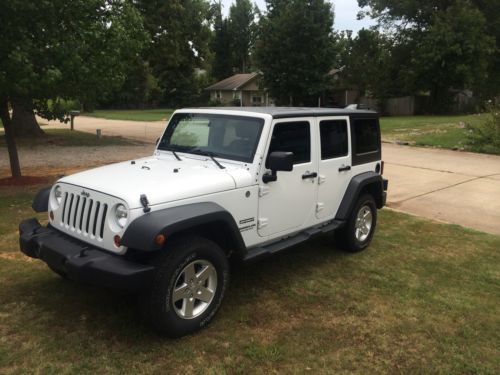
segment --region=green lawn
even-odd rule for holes
[[[288,252],[249,266],[236,266],[225,301],[219,314],[208,328],[193,336],[175,340],[158,337],[141,318],[133,298],[62,280],[51,272],[39,261],[31,260],[18,252],[17,222],[33,215],[29,207],[35,188],[1,189],[0,196],[0,373],[229,373],[399,373],[500,374],[500,238],[455,226],[439,224],[386,210],[381,211],[378,230],[370,249],[358,254],[346,254],[332,248],[332,236],[322,237]]]
[[[148,109],[146,110],[96,110],[90,113],[88,112],[81,114],[85,116],[94,117],[117,120],[144,121],[158,121],[167,120],[173,112],[173,109]]]
[[[49,145],[66,146],[110,146],[133,145],[139,142],[115,136],[102,136],[99,140],[95,134],[66,129],[45,129],[46,137],[30,138],[26,138],[18,139],[16,142],[19,147],[28,147]],[[0,147],[6,147],[5,136],[1,134],[0,139]]]
[[[412,145],[421,146],[426,146],[451,149],[461,149],[473,151],[466,143],[467,131],[464,127],[465,123],[475,124],[485,120],[488,114],[477,114],[475,115],[447,116],[420,116],[382,117],[381,122],[382,136],[384,140],[406,142]]]

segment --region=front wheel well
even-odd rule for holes
[[[226,223],[222,221],[216,221],[214,222],[206,223],[194,226],[174,233],[167,237],[166,244],[174,240],[182,237],[197,236],[205,238],[210,240],[217,244],[225,253],[229,258],[233,253],[241,251],[231,227]]]

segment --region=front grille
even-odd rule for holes
[[[108,204],[73,193],[69,192],[65,192],[63,200],[62,215],[62,224],[68,229],[75,230],[84,234],[96,237],[101,240],[104,236],[104,232],[106,216],[108,209]]]

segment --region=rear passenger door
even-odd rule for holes
[[[317,118],[319,137],[319,157],[318,198],[316,208],[316,217],[319,219],[326,219],[333,218],[337,212],[352,175],[351,168],[351,138],[349,122],[349,117],[345,116],[338,116],[334,117],[321,117]]]

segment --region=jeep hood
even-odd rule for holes
[[[242,178],[242,168],[227,165],[226,169],[221,169],[211,160],[198,160],[185,157],[180,161],[164,157],[153,157],[113,164],[82,172],[62,178],[59,182],[80,186],[84,189],[94,190],[120,198],[127,202],[131,209],[141,207],[140,198],[141,194],[146,194],[150,205],[154,205],[233,189],[237,186],[235,177]],[[248,174],[244,180],[249,180],[249,173],[245,170]]]

